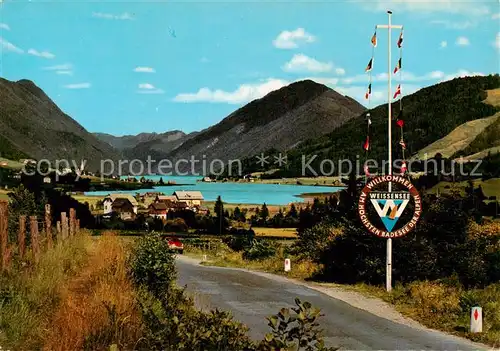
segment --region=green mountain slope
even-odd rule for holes
[[[22,80],[15,82],[0,78],[0,156],[14,160],[27,157],[38,159],[47,159],[51,161],[65,159],[70,162],[74,160],[79,164],[82,159],[87,160],[87,169],[98,170],[102,159],[119,159],[119,154],[109,145],[99,140],[74,120],[59,109],[57,105],[38,87],[32,81]]]
[[[466,122],[477,119],[492,116],[500,110],[499,108],[483,102],[487,97],[486,90],[500,88],[500,75],[459,78],[424,88],[413,94],[403,98],[402,103],[404,109],[403,118],[405,120],[404,135],[407,147],[405,158],[409,158],[420,150],[447,135],[457,127]],[[339,160],[347,159],[365,161],[365,152],[363,148],[367,131],[366,113],[370,111],[372,122],[371,129],[369,158],[380,162],[387,159],[387,103],[351,119],[332,132],[321,137],[307,140],[298,147],[288,153],[288,165],[275,175],[280,176],[302,176],[302,156],[307,160],[317,154],[317,158],[310,164],[312,168],[319,171],[321,161],[328,159],[333,161],[336,166]],[[399,129],[393,120],[393,159],[402,158],[402,153],[399,144]],[[248,173],[265,169],[258,166],[249,158],[242,163],[246,166],[244,172]],[[399,103],[394,103],[392,107],[394,117],[399,114]],[[276,165],[269,165],[271,169]],[[309,172],[305,175],[314,175]]]

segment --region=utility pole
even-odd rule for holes
[[[402,29],[403,25],[393,25],[391,22],[392,11],[387,11],[388,17],[388,25],[376,25],[377,29],[388,29],[388,163],[389,161],[388,170],[388,175],[392,175],[392,117],[391,102],[392,98],[391,79],[392,70],[391,55],[391,39],[392,29]],[[392,238],[387,238],[386,259],[386,289],[389,293],[392,289]],[[389,182],[387,191],[392,192],[392,183]]]

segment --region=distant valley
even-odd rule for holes
[[[285,152],[289,156],[288,173],[293,175],[299,171],[298,160],[301,155],[317,155],[331,159],[350,158],[362,153],[362,144],[366,136],[366,108],[356,101],[312,80],[296,82],[272,92],[241,107],[215,125],[200,131],[187,134],[179,130],[119,136],[102,133],[90,133],[64,112],[39,88],[32,81],[24,80],[16,82],[0,79],[0,102],[3,107],[0,111],[0,151],[3,158],[16,161],[23,158],[46,159],[86,159],[88,170],[97,170],[102,159],[135,159],[146,160],[148,156],[155,160],[168,159],[174,162],[180,159],[219,159],[223,161],[242,159],[245,166],[244,172],[258,171],[255,167],[249,167],[249,160],[261,153]],[[476,156],[485,157],[489,153],[496,153],[500,147],[499,126],[500,79],[497,74],[484,77],[466,77],[430,86],[403,98],[405,126],[406,157],[419,157],[425,153],[441,152],[444,157]],[[386,144],[386,104],[370,109],[372,122],[370,158],[380,159],[384,157]],[[394,138],[395,157],[399,157],[398,139]],[[395,103],[393,114],[397,115],[399,105]],[[179,171],[191,170],[188,165]]]

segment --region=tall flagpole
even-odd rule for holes
[[[391,95],[392,91],[391,72],[392,67],[391,60],[391,21],[392,13],[389,9],[388,14],[388,159],[389,163],[388,170],[388,174],[392,176],[392,116]],[[386,247],[386,289],[389,293],[392,289],[392,239],[388,237]],[[390,193],[392,190],[392,182],[388,182],[388,192]]]
[[[391,19],[392,11],[387,11],[388,15],[388,25],[378,25],[375,27],[383,29],[388,29],[388,163],[389,161],[388,170],[388,175],[392,175],[392,117],[391,102],[392,98],[391,75],[392,71],[391,58],[391,29],[402,29],[402,25],[392,25]],[[387,241],[386,256],[386,289],[389,293],[392,289],[392,239],[388,237]],[[388,191],[391,192],[392,190],[392,184],[393,183],[389,182],[388,187]]]

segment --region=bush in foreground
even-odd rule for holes
[[[173,284],[176,277],[172,254],[165,247],[163,241],[159,235],[150,234],[140,239],[133,253],[131,268],[131,274],[141,293],[139,298],[143,317],[143,336],[136,348],[143,350],[208,351],[243,350],[247,351],[304,350],[332,351],[337,349],[325,347],[317,321],[320,316],[320,311],[309,304],[296,299],[297,308],[291,310],[283,309],[276,315],[267,319],[272,331],[261,341],[256,343],[247,336],[247,328],[242,324],[234,320],[229,313],[216,310],[209,313],[196,310],[192,299],[185,296],[184,292]]]

